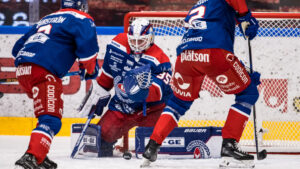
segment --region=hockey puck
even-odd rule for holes
[[[131,153],[127,151],[128,152],[124,152],[123,157],[124,159],[129,160],[132,158],[132,154]]]
[[[4,94],[1,92],[0,93],[0,98],[2,98]]]

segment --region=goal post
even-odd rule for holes
[[[252,48],[253,70],[261,73],[261,83],[258,88],[260,93],[260,96],[256,104],[257,126],[258,131],[263,131],[258,134],[259,146],[265,148],[268,152],[279,153],[300,153],[300,56],[300,13],[252,13],[258,19],[260,26],[257,36],[251,43]],[[225,95],[210,79],[206,77],[203,83],[200,98],[195,100],[189,111],[179,120],[179,126],[184,127],[191,127],[214,126],[221,127],[224,125],[230,105],[234,103],[234,95]],[[128,12],[124,18],[124,31],[127,32],[129,24],[134,20],[142,17],[148,19],[154,28],[155,34],[155,42],[170,58],[173,64],[176,58],[176,47],[180,43],[182,35],[185,31],[184,24],[184,19],[188,12],[163,12],[151,11],[149,12]],[[240,59],[249,67],[248,51],[246,42],[237,26],[235,34],[236,37],[234,47],[235,55]],[[255,152],[255,147],[252,114],[241,139],[241,144],[246,147],[250,151]],[[130,130],[129,137],[133,137],[134,131]]]

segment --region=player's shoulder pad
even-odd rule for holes
[[[50,14],[51,15],[57,15],[61,14],[62,15],[66,14],[67,16],[67,14],[71,15],[76,18],[81,19],[92,19],[90,20],[94,21],[93,17],[92,17],[88,14],[84,12],[74,9],[73,9],[67,8],[69,9],[61,9],[58,11],[54,13]]]
[[[164,52],[164,51],[155,44],[153,44],[145,53],[146,57],[149,59],[153,60],[157,60],[158,62],[158,64],[167,63],[165,62],[170,62],[169,58]]]
[[[126,33],[120,33],[112,39],[111,44],[113,46],[127,53],[130,53],[130,47],[128,42],[127,35]]]

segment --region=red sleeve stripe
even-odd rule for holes
[[[100,72],[102,73],[97,77],[97,80],[98,84],[107,89],[111,89],[113,86],[113,80],[112,78],[108,76],[104,73]]]
[[[162,92],[161,87],[157,84],[153,82],[149,89],[149,94],[146,100],[146,102],[151,102],[160,101],[162,98]]]
[[[162,90],[160,85],[154,82],[153,81],[152,86],[153,86],[157,87],[159,91],[159,96],[160,94],[159,99],[160,101],[162,98]]]

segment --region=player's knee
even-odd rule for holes
[[[38,122],[40,127],[47,132],[52,133],[54,134],[52,135],[56,135],[60,130],[62,125],[61,120],[60,118],[54,116],[48,115],[42,115],[38,117]],[[49,130],[51,131],[46,131],[48,130]],[[49,126],[47,127],[44,126]]]
[[[165,111],[172,112],[175,116],[178,121],[179,119],[179,118],[185,114],[185,112],[189,109],[193,102],[194,101],[185,101],[180,99],[173,95],[172,95],[168,101],[166,106],[164,110]]]
[[[251,79],[251,83],[250,84],[245,90],[237,94],[236,93],[236,97],[235,101],[239,103],[247,103],[251,105],[254,105],[258,99],[259,95],[259,93],[257,87],[260,83],[260,74],[256,72],[255,72],[251,74],[250,75]]]

